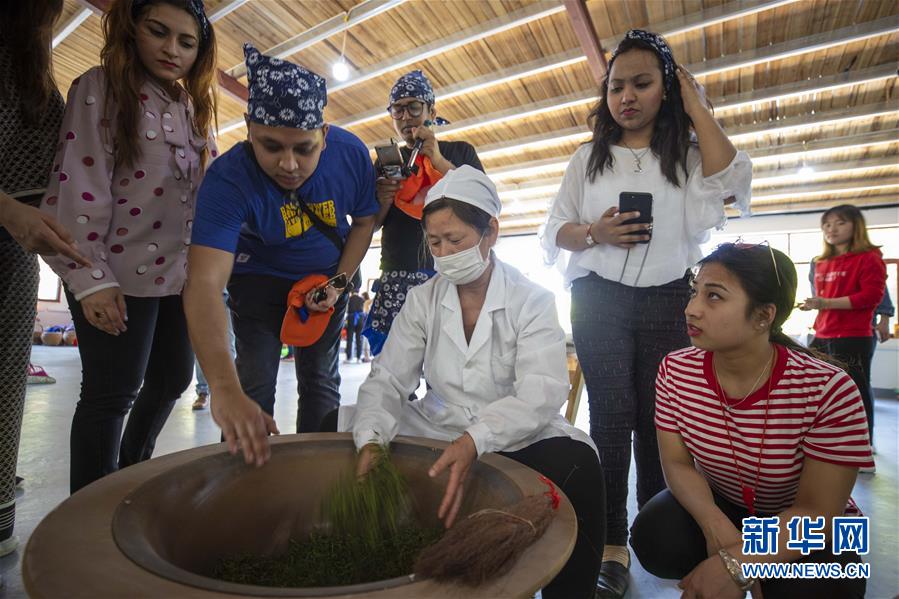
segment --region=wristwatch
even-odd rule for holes
[[[740,562],[737,559],[724,549],[720,549],[718,553],[722,560],[728,572],[734,581],[743,592],[749,591],[756,581],[754,578],[746,578],[743,574]]]
[[[592,247],[596,243],[591,233],[591,229],[592,225],[588,224],[585,237],[585,241],[588,247]]]

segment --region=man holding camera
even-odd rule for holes
[[[297,432],[318,431],[322,417],[339,406],[338,346],[347,300],[347,287],[369,246],[378,207],[374,187],[375,176],[366,146],[354,134],[324,123],[323,109],[327,101],[325,80],[300,66],[262,55],[248,43],[244,47],[248,71],[249,101],[247,113],[248,141],[233,147],[211,165],[200,188],[188,262],[189,273],[184,299],[191,340],[212,391],[212,414],[233,454],[240,447],[247,462],[261,465],[269,456],[268,434],[278,432],[272,417],[281,346],[281,329],[289,294],[296,283],[317,275],[323,281],[303,295],[295,308],[300,320],[322,320],[314,315],[334,309],[318,340],[296,350],[295,360],[299,397]],[[225,311],[221,301],[221,290],[227,283],[237,349],[236,368],[229,352]]]
[[[416,172],[410,174],[407,169],[400,178],[377,161],[378,178],[376,185],[380,209],[376,217],[375,227],[382,226],[381,251],[381,278],[376,284],[377,291],[363,333],[369,340],[372,352],[379,353],[394,318],[402,306],[408,289],[426,281],[435,274],[432,257],[423,247],[423,237],[420,220],[424,197],[429,187],[448,171],[466,164],[483,171],[483,167],[472,144],[462,141],[438,141],[434,132],[429,128],[431,124],[444,125],[449,123],[437,115],[434,91],[428,78],[418,69],[401,76],[390,90],[388,109],[395,130],[405,143],[401,151],[403,165],[417,149]]]

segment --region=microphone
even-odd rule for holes
[[[417,139],[413,145],[412,148],[409,160],[407,162],[406,168],[407,172],[413,173],[413,174],[417,172],[417,166],[414,164],[423,145],[423,139]],[[429,120],[425,120],[422,126],[429,127],[434,123]]]

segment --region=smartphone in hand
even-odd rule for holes
[[[653,220],[652,213],[653,197],[651,193],[635,192],[621,192],[619,196],[619,213],[640,212],[639,217],[625,221],[621,224],[652,224]],[[651,237],[652,232],[651,228],[645,233]],[[645,244],[649,242],[649,240],[637,242]]]

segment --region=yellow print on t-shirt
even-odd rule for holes
[[[311,219],[303,212],[301,208],[292,204],[285,204],[281,206],[281,214],[285,224],[285,237],[288,238],[301,236],[308,230],[314,226]],[[332,227],[336,227],[336,212],[333,200],[329,200],[319,203],[311,203],[307,204],[310,210],[326,224]]]

